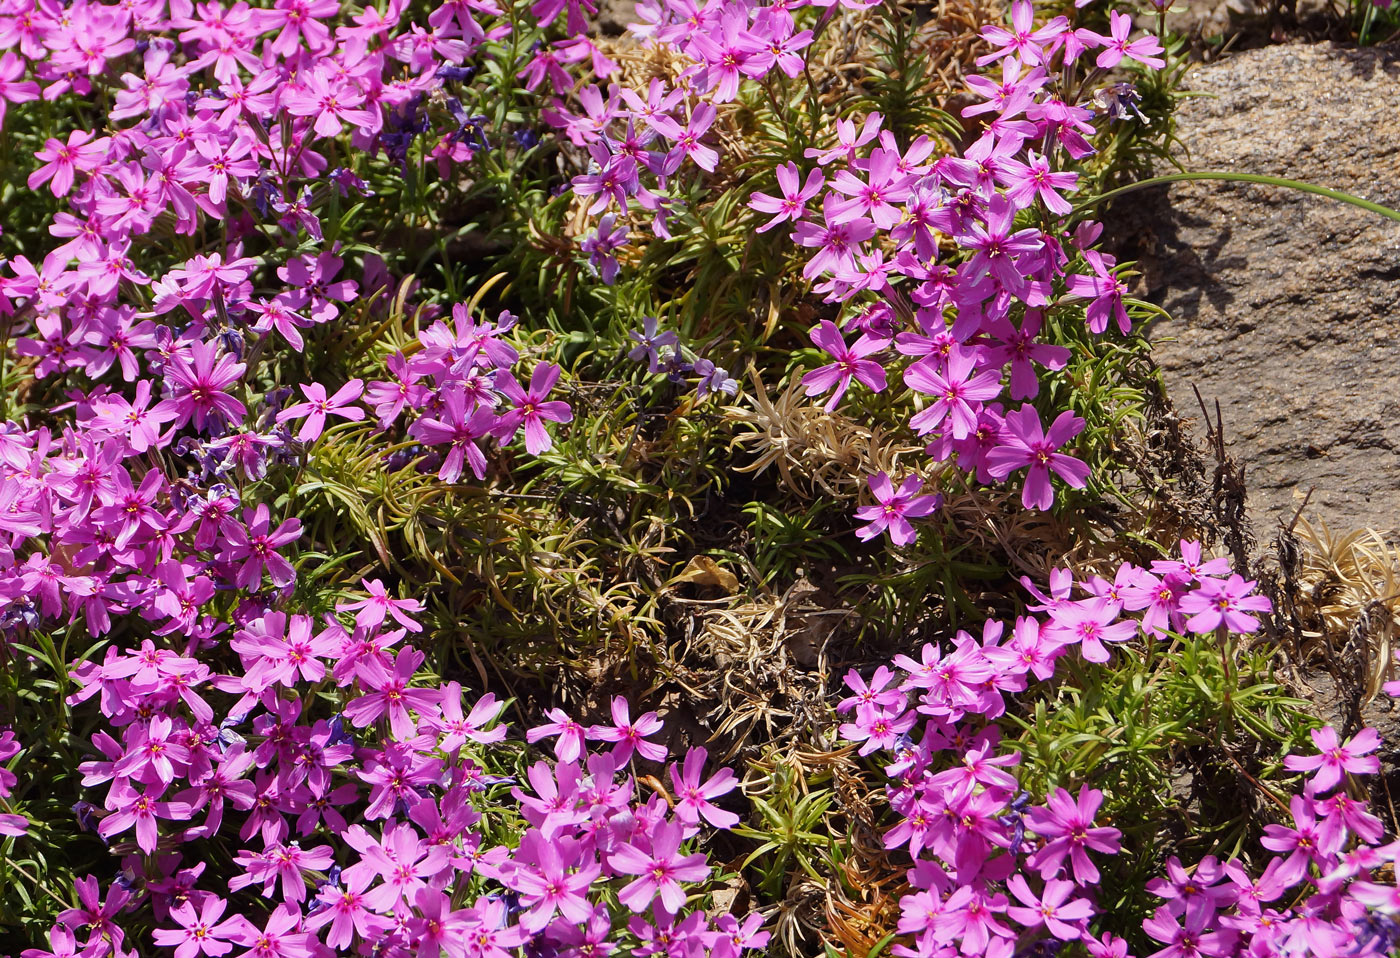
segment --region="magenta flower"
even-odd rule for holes
[[[611,710],[613,725],[595,725],[588,729],[587,736],[593,740],[616,743],[612,751],[612,758],[621,766],[630,759],[634,751],[649,760],[659,762],[664,760],[668,753],[666,748],[662,745],[644,740],[664,727],[655,711],[643,714],[634,722],[630,719],[629,704],[625,696],[615,696],[612,701]]]
[[[909,426],[921,435],[931,432],[946,420],[950,426],[949,433],[954,440],[962,440],[976,430],[982,402],[1000,395],[1000,368],[988,368],[977,371],[977,354],[972,351],[955,350],[948,355],[946,363],[935,361],[934,357],[925,357],[907,368],[904,374],[905,383],[920,393],[934,397],[933,403],[910,419]]]
[[[390,614],[400,626],[411,632],[422,632],[422,625],[406,613],[422,611],[423,605],[418,599],[395,599],[390,597],[382,581],[377,579],[361,581],[369,595],[366,599],[336,604],[336,612],[358,611],[356,617],[356,626],[368,630],[377,630],[383,623]]]
[[[1269,612],[1273,607],[1266,596],[1248,594],[1257,584],[1252,580],[1247,581],[1233,572],[1228,580],[1202,579],[1199,588],[1181,597],[1179,607],[1182,614],[1190,616],[1186,623],[1188,630],[1197,633],[1213,632],[1222,624],[1232,632],[1246,634],[1258,631],[1259,620],[1248,612]]]
[[[922,479],[913,475],[906,477],[896,493],[887,474],[882,472],[868,478],[869,487],[878,504],[856,508],[855,514],[858,519],[867,520],[868,524],[855,531],[861,540],[869,540],[888,530],[892,543],[903,546],[914,542],[917,535],[908,518],[926,516],[940,507],[942,499],[939,495],[916,495],[924,484]]]
[[[1058,16],[1039,28],[1033,30],[1035,15],[1032,0],[1016,0],[1012,5],[1012,17],[1011,30],[995,24],[983,27],[981,33],[984,39],[997,48],[995,52],[979,57],[976,62],[978,66],[983,66],[1000,58],[1011,55],[1028,65],[1034,66],[1046,61],[1045,46],[1070,28],[1066,17]]]
[[[366,727],[387,714],[393,735],[400,740],[410,740],[417,732],[417,721],[410,712],[410,708],[421,715],[436,715],[441,694],[438,688],[410,688],[409,684],[424,659],[424,653],[406,646],[398,653],[392,673],[384,670],[376,664],[369,665],[362,679],[372,692],[353,700],[344,709],[345,716],[358,727]]]
[[[1279,880],[1290,886],[1307,876],[1310,864],[1328,862],[1343,846],[1347,836],[1335,820],[1329,819],[1319,822],[1316,816],[1317,803],[1305,795],[1294,795],[1290,801],[1290,811],[1294,820],[1293,827],[1275,824],[1266,825],[1260,844],[1279,855],[1287,855],[1278,873]]]
[[[361,407],[351,405],[363,394],[363,381],[357,378],[351,380],[328,398],[325,389],[320,383],[302,384],[300,388],[306,397],[306,401],[289,406],[277,415],[277,423],[306,417],[296,437],[303,442],[315,442],[325,429],[326,416],[333,415],[352,421],[362,421],[367,415]]]
[[[585,922],[593,910],[586,893],[603,871],[597,861],[580,861],[580,849],[575,839],[558,837],[550,838],[532,827],[522,838],[513,861],[503,872],[503,881],[511,888],[521,894],[521,901],[528,909],[520,918],[520,927],[532,933],[541,931],[557,913],[573,923]]]
[[[1166,61],[1154,55],[1164,50],[1157,38],[1149,34],[1130,42],[1128,38],[1133,28],[1132,16],[1116,11],[1110,11],[1110,36],[1095,35],[1103,44],[1104,48],[1097,57],[1096,64],[1100,69],[1111,69],[1119,64],[1125,58],[1136,60],[1150,67],[1162,69]]]
[[[1167,946],[1147,958],[1219,958],[1232,953],[1237,934],[1228,929],[1207,931],[1212,917],[1210,913],[1205,911],[1187,912],[1184,926],[1175,919],[1167,907],[1163,906],[1157,910],[1151,918],[1144,920],[1142,927],[1147,934]]]
[[[808,174],[805,181],[799,186],[800,173],[795,163],[790,162],[777,166],[775,173],[783,197],[779,198],[758,191],[751,195],[748,206],[760,212],[773,214],[773,218],[757,229],[759,233],[765,232],[786,221],[799,221],[806,215],[806,203],[820,191],[825,182],[825,177],[819,168],[812,169]]]
[[[1062,216],[1070,213],[1072,207],[1057,191],[1074,191],[1077,187],[1078,174],[1071,172],[1053,172],[1046,157],[1030,150],[1025,163],[1009,158],[999,161],[996,178],[1006,189],[1006,196],[1022,209],[1028,208],[1038,196],[1049,211]]]
[[[509,443],[523,424],[527,452],[532,455],[538,455],[552,448],[552,440],[544,426],[544,421],[569,422],[574,417],[567,402],[546,399],[561,374],[559,365],[540,362],[533,371],[528,392],[523,389],[513,375],[503,370],[497,373],[495,385],[515,406],[501,415],[494,431],[502,443]]]
[[[584,750],[585,728],[565,713],[562,709],[554,708],[545,713],[551,722],[527,730],[527,742],[533,744],[545,738],[558,736],[558,740],[555,744],[555,754],[561,762],[571,763],[579,760]]]
[[[810,336],[813,343],[835,357],[836,361],[806,373],[802,380],[807,396],[817,396],[835,387],[835,391],[823,406],[828,413],[836,408],[853,378],[864,384],[875,393],[883,391],[887,385],[885,371],[879,363],[864,357],[884,349],[889,341],[865,333],[848,348],[836,324],[826,319],[811,331]]]
[[[677,820],[688,826],[697,826],[702,817],[716,828],[730,829],[739,822],[739,816],[723,810],[712,804],[711,800],[735,789],[739,783],[731,769],[723,768],[707,781],[702,781],[703,767],[707,757],[706,749],[697,747],[688,750],[680,769],[673,763],[668,767],[676,802],[674,813]]]
[[[1094,827],[1093,820],[1103,800],[1103,792],[1082,785],[1076,802],[1064,788],[1057,788],[1049,797],[1045,807],[1031,809],[1028,814],[1028,828],[1033,832],[1048,839],[1047,843],[1029,857],[1026,864],[1038,870],[1042,878],[1049,880],[1061,872],[1066,856],[1070,859],[1075,882],[1081,885],[1098,883],[1100,873],[1087,854],[1088,849],[1114,855],[1119,849],[1120,830],[1110,827]]]
[[[255,509],[243,511],[247,530],[232,522],[225,531],[226,547],[223,554],[224,561],[243,562],[234,580],[240,588],[253,588],[257,586],[265,569],[274,586],[282,587],[292,584],[296,577],[295,570],[288,561],[276,553],[278,548],[298,539],[302,533],[300,520],[293,518],[285,520],[275,530],[271,529],[270,512],[266,503],[260,503]]]
[[[1335,729],[1329,726],[1311,731],[1310,735],[1320,754],[1313,756],[1290,755],[1285,757],[1284,764],[1290,771],[1315,771],[1311,784],[1318,794],[1326,792],[1340,783],[1346,773],[1359,774],[1375,774],[1380,770],[1379,756],[1368,754],[1378,749],[1381,739],[1375,728],[1364,728],[1344,744],[1340,744]]]
[[[662,906],[670,913],[678,912],[686,901],[686,894],[679,882],[701,882],[708,876],[710,869],[703,854],[682,855],[679,850],[683,835],[681,824],[667,821],[657,825],[653,832],[650,852],[645,852],[632,845],[622,845],[607,859],[612,868],[619,873],[641,876],[618,892],[618,900],[635,912],[641,913],[659,896]]]
[[[240,423],[246,414],[246,407],[226,391],[239,380],[246,367],[228,354],[220,355],[216,343],[194,342],[190,348],[190,361],[178,351],[172,352],[166,373],[166,381],[171,395],[155,408],[162,412],[173,411],[175,428],[181,427],[193,419],[195,429],[202,430],[210,419],[218,418],[229,423]]]
[[[90,172],[100,167],[106,155],[110,139],[105,137],[95,139],[91,131],[76,129],[70,132],[66,144],[51,137],[34,156],[44,162],[42,166],[29,175],[27,185],[32,191],[48,181],[53,196],[62,196],[72,190],[76,172]]]
[[[1069,410],[1062,412],[1045,433],[1034,407],[1023,405],[1020,409],[1007,413],[1004,428],[999,438],[1000,444],[986,454],[987,471],[994,479],[1003,480],[1014,471],[1029,467],[1022,498],[1023,505],[1029,509],[1047,510],[1055,499],[1049,479],[1052,471],[1074,488],[1085,488],[1089,474],[1089,467],[1084,461],[1056,451],[1084,428],[1084,421]]]
[[[1129,291],[1127,285],[1111,272],[1110,265],[1098,251],[1088,250],[1083,253],[1086,261],[1094,271],[1094,275],[1074,274],[1067,277],[1067,292],[1071,295],[1092,300],[1086,310],[1086,323],[1093,333],[1105,332],[1110,318],[1115,320],[1121,332],[1126,336],[1131,330],[1131,321],[1124,304],[1124,298]]]
[[[1022,874],[1014,874],[1007,882],[1007,888],[1025,907],[1011,905],[1007,910],[1007,915],[1027,929],[1034,929],[1042,925],[1055,937],[1063,941],[1077,941],[1083,933],[1084,922],[1094,914],[1090,901],[1080,898],[1069,900],[1077,889],[1073,882],[1056,879],[1048,880],[1040,897],[1034,895]]]
[[[352,875],[342,874],[343,886],[327,882],[317,895],[318,910],[311,912],[305,923],[306,929],[314,931],[327,924],[331,926],[325,943],[336,950],[346,950],[357,934],[362,940],[372,941],[391,926],[391,921],[374,913],[367,905],[365,891],[372,879],[371,873],[361,872]]]
[[[205,898],[197,913],[193,902],[187,901],[172,909],[171,915],[181,926],[179,930],[155,929],[152,933],[157,944],[166,947],[175,946],[174,958],[193,958],[201,954],[217,957],[227,954],[235,944],[250,945],[257,930],[242,915],[236,915],[221,922],[217,921],[227,908],[227,901],[212,894]]]

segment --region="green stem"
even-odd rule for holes
[[[1256,183],[1287,188],[1326,197],[1353,205],[1396,221],[1400,222],[1400,211],[1366,200],[1351,194],[1329,188],[1274,176],[1223,171],[1207,171],[1170,174],[1151,178],[1109,191],[1078,205],[1071,211],[1072,216],[1112,198],[1162,184],[1185,181],[1214,180]]]

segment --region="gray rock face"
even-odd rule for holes
[[[1323,518],[1335,531],[1369,526],[1391,537],[1400,532],[1400,396],[1396,375],[1400,352],[1400,224],[1336,201],[1269,186],[1212,182],[1180,184],[1129,197],[1110,218],[1110,228],[1126,233],[1126,254],[1140,255],[1141,295],[1164,306],[1174,319],[1154,323],[1150,333],[1171,394],[1182,416],[1200,416],[1193,383],[1208,403],[1219,399],[1231,452],[1244,466],[1256,534],[1270,539],[1279,519],[1290,520],[1308,489],[1316,487],[1307,514]],[[1178,131],[1188,151],[1181,161],[1188,170],[1226,170],[1277,175],[1338,189],[1400,208],[1400,50],[1376,48],[1357,50],[1323,44],[1314,46],[1276,46],[1241,53],[1188,73],[1188,88],[1208,95],[1185,102]]]

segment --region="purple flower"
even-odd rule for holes
[[[1110,827],[1095,827],[1092,821],[1103,800],[1103,792],[1082,785],[1077,801],[1063,788],[1057,788],[1049,797],[1045,807],[1029,810],[1029,829],[1049,841],[1027,859],[1027,864],[1047,880],[1060,873],[1065,859],[1069,858],[1075,882],[1081,885],[1097,883],[1101,874],[1087,855],[1088,849],[1114,855],[1119,849],[1120,830]]]
[[[938,508],[942,501],[939,495],[916,495],[924,484],[921,478],[912,475],[905,478],[897,492],[893,488],[888,475],[882,472],[868,478],[869,486],[877,501],[876,505],[858,507],[856,517],[869,523],[856,531],[861,540],[868,540],[887,530],[895,545],[907,545],[915,541],[917,534],[907,518],[926,516]]]
[[[679,850],[683,835],[681,825],[674,822],[662,822],[653,830],[650,853],[631,845],[623,845],[610,856],[609,863],[616,872],[641,876],[618,892],[618,900],[635,912],[642,912],[659,896],[663,907],[670,913],[678,912],[685,903],[687,895],[679,882],[701,882],[709,875],[710,869],[703,854],[682,855]]]
[[[885,371],[879,363],[864,357],[882,350],[888,345],[888,341],[864,334],[848,348],[836,324],[826,319],[811,331],[810,336],[813,343],[835,357],[835,362],[805,373],[802,380],[806,396],[815,396],[836,388],[824,407],[829,412],[836,408],[853,378],[864,384],[874,392],[882,392],[887,386]]]
[[[495,385],[515,406],[498,417],[495,433],[502,443],[509,443],[523,423],[525,433],[526,449],[530,455],[538,455],[552,448],[552,440],[544,426],[544,421],[569,422],[574,417],[567,402],[545,399],[562,373],[558,364],[540,363],[534,368],[528,392],[522,388],[514,376],[503,370],[496,374]]]
[[[999,440],[1000,444],[986,454],[987,471],[995,479],[1002,480],[1018,469],[1030,467],[1021,499],[1026,508],[1045,510],[1053,503],[1054,493],[1049,480],[1052,471],[1074,488],[1085,488],[1089,474],[1089,467],[1084,461],[1056,451],[1084,428],[1084,421],[1069,410],[1062,412],[1052,424],[1048,432],[1044,431],[1038,415],[1032,406],[1024,405],[1019,409],[1008,413]]]
[[[1181,597],[1179,611],[1190,617],[1185,624],[1194,633],[1211,633],[1222,624],[1233,633],[1246,634],[1258,631],[1259,620],[1248,612],[1269,612],[1272,608],[1270,600],[1265,596],[1249,594],[1256,584],[1253,580],[1246,581],[1240,575],[1232,573],[1228,580],[1202,579],[1198,589]]]

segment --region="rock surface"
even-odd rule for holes
[[[1307,515],[1322,518],[1335,532],[1369,526],[1394,539],[1400,532],[1400,392],[1395,385],[1400,352],[1400,224],[1332,200],[1269,186],[1210,182],[1178,184],[1129,197],[1110,215],[1112,229],[1127,234],[1123,254],[1140,259],[1140,295],[1163,306],[1173,317],[1150,328],[1172,397],[1182,416],[1201,416],[1193,384],[1209,405],[1219,400],[1231,453],[1244,464],[1254,529],[1261,539],[1271,539],[1279,519],[1290,520],[1308,489],[1315,487]],[[1189,72],[1186,87],[1208,95],[1188,100],[1178,116],[1185,168],[1272,174],[1343,190],[1392,207],[1400,205],[1400,49],[1357,49],[1321,44],[1267,47],[1238,54]]]

